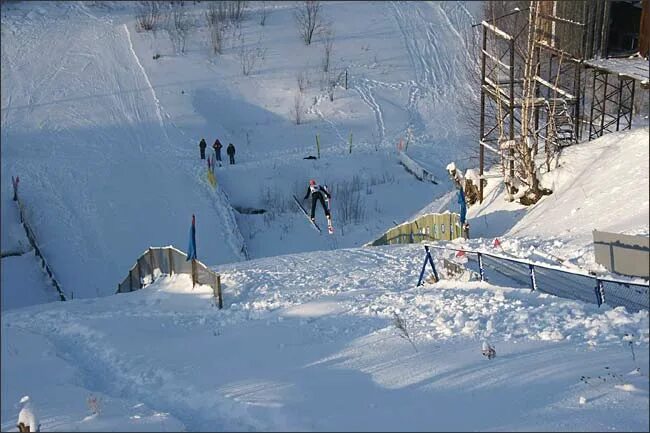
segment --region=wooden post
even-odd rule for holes
[[[348,87],[348,71],[346,67],[345,74],[345,88],[347,91]]]
[[[152,276],[152,281],[153,281],[155,265],[154,258],[153,249],[152,251],[151,246],[148,250],[149,257],[150,261],[151,272]]]
[[[143,286],[142,273],[140,262],[140,258],[138,258],[136,262],[137,264],[138,274],[139,286],[140,290]]]
[[[169,269],[169,274],[170,276],[173,275],[174,271],[173,260],[173,255],[172,250],[171,248],[167,248],[168,253]]]
[[[216,290],[215,297],[217,298],[218,304],[218,308],[221,309],[223,308],[222,294],[221,287],[221,281],[220,276],[219,274],[215,274],[215,278]]]
[[[193,289],[197,282],[196,269],[196,260],[194,259],[192,259],[191,264],[192,267],[191,274],[193,286]]]
[[[316,138],[317,154],[317,158],[320,159],[320,147],[319,134],[316,134]]]

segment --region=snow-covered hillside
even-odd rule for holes
[[[424,256],[422,245],[359,248],[389,228],[423,212],[457,211],[456,194],[444,168],[451,160],[468,169],[477,134],[465,125],[456,103],[469,93],[466,41],[481,7],[481,2],[323,2],[323,16],[334,34],[331,78],[348,76],[347,90],[340,79],[330,101],[322,68],[323,35],[307,46],[299,39],[290,2],[252,2],[241,27],[228,28],[223,54],[212,55],[205,18],[206,2],[184,2],[191,25],[184,53],[175,52],[167,30],[136,31],[137,2],[2,2],[1,175],[2,271],[0,430],[15,431],[22,396],[29,395],[44,431],[366,431],[525,430],[648,431],[650,328],[649,312],[597,306],[532,291],[504,275],[490,275],[489,283],[474,281],[468,273],[416,287]],[[491,249],[499,236],[503,253],[593,270],[592,229],[648,235],[648,131],[646,117],[634,129],[570,147],[543,183],[555,192],[529,208],[504,201],[501,182],[490,176],[484,204],[469,208],[472,240],[453,240],[452,245]],[[221,274],[224,309],[215,308],[211,287],[193,287],[187,275],[163,276],[140,291],[112,295],[139,254],[151,245],[173,245],[186,250],[192,213],[197,216],[197,258]],[[318,234],[298,210],[291,196],[304,197],[310,177],[331,187],[335,235]],[[11,176],[20,175],[20,194],[44,255],[72,300],[60,303],[26,239],[12,196]],[[201,138],[237,146],[236,164],[216,167],[217,188],[210,187],[197,145]],[[398,163],[396,145],[408,141],[408,155],[433,173],[439,184],[419,181]],[[265,53],[252,73],[244,77],[239,56],[243,46]],[[292,113],[300,74],[305,75],[304,117],[298,126]],[[497,350],[494,360],[481,354],[488,343]],[[454,254],[434,252],[437,264]],[[259,25],[263,7],[268,14],[265,26]],[[324,227],[323,209],[317,208],[317,220]]]
[[[323,86],[321,35],[308,47],[298,38],[292,3],[267,1],[268,18],[264,27],[258,24],[263,3],[253,2],[240,30],[228,29],[223,55],[212,56],[205,18],[206,2],[186,2],[185,8],[192,23],[184,54],[175,53],[168,31],[136,32],[137,2],[7,2],[2,5],[2,206],[9,206],[10,175],[21,176],[21,192],[42,248],[64,289],[78,297],[110,294],[136,258],[147,246],[172,244],[185,249],[190,215],[197,215],[199,256],[204,262],[214,264],[276,254],[361,245],[449,189],[445,179],[439,187],[417,181],[396,163],[395,146],[399,140],[410,141],[409,152],[435,169],[441,169],[452,158],[464,155],[470,132],[461,127],[451,102],[469,91],[460,67],[467,59],[464,35],[471,30],[473,4],[424,2],[325,2],[321,13],[335,35],[331,74],[348,73],[348,90],[337,86],[331,103]],[[333,238],[317,236],[297,211],[290,195],[303,195],[309,178],[314,177],[338,191],[350,190],[362,213],[352,220],[336,219],[337,235]],[[218,188],[213,192],[206,182],[204,161],[198,159],[198,141],[203,136],[210,146],[215,138],[237,145],[236,166],[217,168]],[[250,76],[241,75],[240,44],[262,47],[266,55]],[[307,78],[303,97],[306,111],[302,125],[295,124],[290,113],[298,89],[296,76],[303,72]],[[321,160],[302,159],[316,154],[315,137],[320,136]],[[238,214],[234,209],[265,209],[267,214]],[[335,217],[343,214],[336,197],[333,202]],[[354,149],[348,153],[350,133]]]
[[[593,230],[648,236],[650,232],[650,192],[648,188],[650,182],[649,153],[650,128],[646,117],[636,119],[637,125],[631,130],[606,135],[597,139],[572,146],[563,151],[559,166],[544,176],[542,180],[543,185],[551,189],[554,193],[543,198],[534,206],[526,207],[514,202],[507,202],[502,181],[490,173],[483,204],[470,207],[468,214],[472,237],[492,239],[496,236],[506,240],[504,248],[520,257],[530,254],[535,250],[560,258],[565,264],[576,264],[583,268],[596,268],[593,249]]]
[[[217,267],[223,277],[225,309],[214,308],[209,286],[192,288],[187,276],[166,277],[138,292],[97,299],[55,303],[5,312],[2,316],[2,431],[12,429],[19,397],[28,393],[39,409],[44,430],[165,430],[183,428],[190,431],[299,430],[305,431],[598,430],[644,431],[648,429],[648,312],[631,313],[530,292],[482,283],[448,280],[432,286],[415,288],[423,251],[419,245],[317,252],[269,258]],[[101,400],[102,414],[93,417],[85,401],[91,394]],[[496,348],[496,358],[489,360],[480,354],[484,340]],[[404,320],[413,347],[394,324],[395,313]]]

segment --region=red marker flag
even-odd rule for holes
[[[501,248],[501,244],[498,238],[495,238],[493,246],[494,248],[499,247]]]

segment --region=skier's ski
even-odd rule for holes
[[[302,212],[307,218],[314,228],[320,233],[322,233],[322,232],[318,225],[313,221],[311,219],[309,215],[302,205],[301,203],[295,195],[293,195],[294,200]]]

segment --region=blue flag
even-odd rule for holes
[[[460,223],[461,225],[465,224],[466,220],[466,203],[464,193],[462,188],[458,188],[458,203],[460,206]]]
[[[196,247],[196,238],[195,233],[196,235],[195,224],[195,217],[193,214],[192,218],[192,222],[190,230],[190,235],[188,251],[188,256],[186,260],[187,261],[189,261],[197,258]]]

